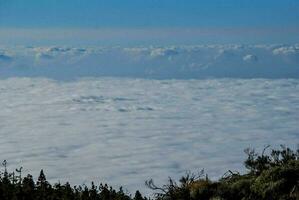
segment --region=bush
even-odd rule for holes
[[[182,177],[178,184],[170,178],[169,183],[161,187],[156,186],[152,180],[146,182],[148,187],[156,191],[155,195],[157,199],[166,199],[177,200],[181,199],[192,200],[206,200],[213,199],[232,200],[230,199],[239,200],[295,200],[299,199],[299,150],[294,151],[284,146],[281,146],[281,150],[272,150],[269,155],[265,154],[266,151],[269,146],[267,146],[260,155],[252,149],[246,149],[247,158],[244,163],[246,168],[249,170],[247,174],[242,175],[237,172],[228,171],[221,179],[215,182],[209,180],[207,176],[204,178],[203,170],[200,176],[195,176],[188,173],[186,176]]]
[[[265,154],[267,147],[263,150],[262,154],[257,154],[253,149],[246,149],[247,158],[244,163],[246,168],[248,169],[248,173],[242,175],[237,172],[228,171],[224,176],[217,181],[211,181],[203,170],[198,174],[188,173],[180,179],[178,183],[170,178],[167,184],[160,187],[154,184],[153,180],[146,181],[146,185],[150,188],[154,190],[156,200],[299,200],[299,149],[294,151],[282,145],[280,150],[272,150],[269,154]],[[138,191],[136,191],[134,197],[124,192],[122,188],[116,190],[106,184],[101,184],[97,186],[92,182],[91,187],[83,186],[76,186],[72,187],[69,183],[63,185],[59,183],[52,185],[47,181],[46,176],[42,169],[36,183],[30,173],[22,179],[22,168],[17,169],[15,172],[9,173],[6,168],[6,160],[3,162],[4,172],[0,174],[0,199],[3,200],[148,200]]]

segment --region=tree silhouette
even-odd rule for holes
[[[242,174],[229,170],[217,181],[210,180],[203,170],[196,174],[189,172],[177,182],[170,178],[166,184],[161,186],[157,186],[152,179],[146,182],[147,186],[155,191],[155,200],[228,200],[234,199],[239,200],[299,200],[299,148],[295,151],[283,146],[279,149],[269,151],[269,146],[266,146],[261,154],[256,153],[254,149],[246,149],[247,158],[244,163],[245,167],[248,169],[248,173]],[[36,182],[30,174],[22,178],[22,167],[15,170],[16,174],[8,172],[7,167],[7,162],[5,159],[2,164],[4,168],[3,172],[0,172],[0,200],[148,200],[138,191],[136,191],[134,197],[125,193],[122,187],[116,190],[106,184],[101,183],[97,186],[93,181],[90,188],[85,185],[72,187],[68,182],[64,184],[56,183],[52,186],[47,180],[44,171],[41,170]]]

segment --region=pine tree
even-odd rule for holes
[[[36,184],[37,192],[37,196],[39,200],[46,200],[48,196],[50,196],[51,191],[49,190],[51,190],[50,186],[51,187],[49,183],[47,182],[46,177],[42,169],[41,171]]]
[[[144,199],[139,191],[137,190],[135,194],[134,200],[144,200]]]

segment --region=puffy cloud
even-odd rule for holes
[[[258,77],[269,78],[295,78],[299,77],[299,60],[298,45],[191,45],[183,46],[155,47],[151,46],[123,48],[124,47],[76,47],[60,46],[28,47],[2,47],[2,51],[6,53],[0,53],[0,60],[8,62],[12,54],[15,61],[10,63],[11,72],[2,72],[2,77],[9,73],[9,76],[20,75],[20,72],[14,73],[14,66],[18,67],[22,66],[22,76],[31,74],[55,78],[54,76],[64,77],[69,78],[87,76],[113,76],[159,78],[196,78],[217,77],[254,78]],[[52,74],[50,76],[47,67],[51,67]],[[31,68],[34,64],[34,70]]]
[[[296,46],[285,46],[287,47],[282,47],[276,48],[273,50],[273,54],[276,55],[286,55],[299,54],[299,48]]]
[[[3,62],[7,62],[12,61],[15,55],[15,52],[10,50],[11,49],[8,49],[5,47],[0,46],[0,63],[1,61]]]
[[[155,48],[151,50],[150,55],[153,57],[162,57],[167,56],[165,57],[173,56],[178,54],[178,51],[176,49],[172,48]]]
[[[36,54],[36,58],[37,60],[44,59],[51,59],[54,57],[49,54],[44,53],[40,52]]]
[[[72,49],[68,47],[51,47],[46,50],[49,52],[62,52],[60,53],[68,52]]]
[[[257,56],[249,54],[247,56],[246,54],[243,58],[244,61],[250,62],[257,61],[258,60]]]
[[[4,54],[0,54],[0,61],[11,61],[12,59],[12,57]]]

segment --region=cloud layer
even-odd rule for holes
[[[299,44],[292,45],[209,45],[187,46],[149,47],[132,47],[128,48],[116,47],[78,47],[56,46],[29,47],[19,46],[15,47],[9,46],[4,46],[0,47],[0,69],[1,77],[23,76],[41,76],[59,79],[74,78],[88,76],[113,76],[147,78],[180,78],[184,79],[193,78],[223,77],[238,78],[299,78]]]
[[[221,79],[199,80],[157,80],[110,78],[83,79],[67,82],[38,78],[12,78],[0,81],[0,134],[0,145],[1,159],[7,159],[9,170],[21,166],[36,177],[41,167],[45,170],[50,181],[69,181],[73,184],[87,183],[92,180],[108,182],[115,186],[122,184],[131,191],[138,189],[145,190],[144,181],[152,177],[159,183],[164,183],[169,175],[177,178],[187,170],[197,171],[205,168],[212,178],[219,178],[227,169],[238,170],[243,169],[242,162],[245,156],[242,149],[250,146],[261,148],[268,144],[274,145],[285,144],[294,146],[298,143],[299,117],[299,81],[295,79]],[[47,49],[47,53],[53,56],[57,53],[82,54],[81,50]],[[143,53],[138,50],[138,56],[150,56],[147,51]],[[48,58],[38,58],[40,62],[48,62]]]

